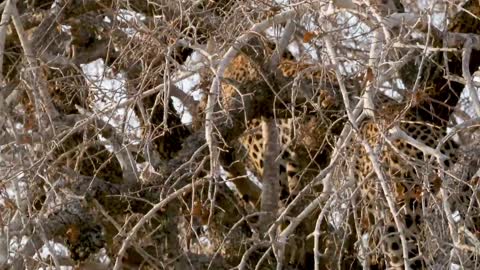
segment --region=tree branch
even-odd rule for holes
[[[262,118],[262,132],[264,140],[264,165],[262,186],[261,205],[261,211],[267,214],[261,216],[259,221],[260,231],[265,232],[268,227],[275,219],[278,209],[278,205],[280,196],[279,173],[279,167],[278,158],[280,154],[280,149],[278,132],[275,120],[271,118]]]

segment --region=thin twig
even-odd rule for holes
[[[0,87],[3,87],[6,83],[3,76],[3,60],[5,52],[5,44],[7,31],[9,22],[10,22],[11,12],[11,3],[10,1],[6,1],[1,4],[7,7],[3,10],[2,17],[0,23]]]
[[[374,33],[371,48],[370,46],[369,60],[368,67],[365,75],[366,87],[365,92],[362,98],[364,99],[364,111],[369,117],[374,117],[375,108],[374,101],[375,92],[374,67],[378,66],[378,60],[380,53],[381,44],[383,40],[383,34],[377,29]]]
[[[336,200],[336,195],[333,195],[326,201],[320,213],[317,218],[315,226],[314,237],[314,263],[315,261],[314,269],[317,270],[321,270],[320,267],[320,263],[321,257],[325,257],[325,254],[321,254],[320,251],[321,246],[320,245],[320,237],[322,233],[321,230],[321,226],[325,219],[325,214],[326,216],[327,211]]]
[[[346,113],[349,121],[353,128],[357,131],[356,119],[353,114],[353,110],[351,108],[350,104],[350,100],[347,89],[345,85],[344,79],[341,73],[340,68],[340,64],[338,61],[334,47],[330,37],[325,35],[324,40],[326,46],[327,52],[334,67],[335,74],[341,93],[345,108]]]
[[[480,103],[477,91],[473,85],[473,79],[471,75],[469,66],[470,62],[470,58],[472,51],[472,41],[471,39],[467,39],[464,45],[464,48],[462,56],[462,68],[463,78],[464,78],[466,82],[466,86],[469,92],[470,98],[472,102],[473,107],[478,117],[479,115],[480,117]]]

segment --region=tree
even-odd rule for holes
[[[425,269],[455,264],[473,268],[478,250],[478,199],[476,195],[479,162],[476,126],[480,109],[474,73],[480,65],[479,2],[470,0],[461,8],[450,1],[434,1],[430,7],[395,1],[274,2],[262,1],[22,1],[6,0],[0,6],[3,12],[0,27],[0,103],[2,200],[0,262],[3,268],[24,269],[71,266],[81,269],[236,269],[363,269],[396,265],[395,256],[379,247],[391,241],[386,220],[391,219],[401,243],[398,260],[409,263],[415,259],[406,248],[412,241]],[[401,210],[411,201],[422,211],[414,241],[408,230],[408,215]],[[422,138],[423,133],[410,132],[408,124],[421,122],[420,129],[437,130],[444,135]],[[374,179],[374,187],[365,183]]]

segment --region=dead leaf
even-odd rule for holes
[[[80,233],[80,231],[78,227],[75,225],[73,224],[69,226],[67,231],[66,234],[67,237],[70,242],[71,243],[75,243],[78,241]]]
[[[200,217],[202,216],[203,208],[202,204],[200,202],[196,201],[193,206],[191,211],[191,215],[196,217]]]
[[[310,32],[306,32],[303,37],[303,42],[306,43],[310,42],[316,35],[314,34],[316,33]]]

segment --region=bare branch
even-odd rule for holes
[[[383,40],[382,35],[378,29],[374,33],[372,43],[370,50],[369,61],[369,66],[367,70],[365,75],[366,87],[365,92],[362,98],[364,99],[364,111],[369,117],[374,117],[375,108],[373,100],[376,93],[375,88],[374,71],[374,67],[378,66],[378,56],[380,56],[380,48]],[[380,71],[377,72],[380,73]]]
[[[464,48],[462,60],[462,68],[463,76],[466,82],[466,86],[469,92],[470,98],[471,100],[477,116],[480,116],[480,101],[478,97],[477,91],[474,86],[473,83],[473,79],[470,72],[470,58],[472,50],[472,41],[471,39],[467,39],[464,45]]]
[[[7,0],[11,5],[10,7],[12,20],[15,27],[18,35],[20,39],[20,42],[25,53],[25,56],[30,67],[33,78],[32,84],[33,88],[33,93],[34,95],[38,92],[41,98],[42,99],[36,99],[36,102],[42,100],[46,110],[48,114],[53,119],[57,117],[58,113],[53,105],[53,103],[47,89],[46,81],[45,80],[45,76],[39,67],[35,58],[35,53],[32,49],[29,41],[24,30],[23,25],[19,17],[18,11],[15,5],[10,2],[13,0]]]
[[[397,140],[402,140],[412,145],[426,154],[435,157],[439,163],[439,164],[443,164],[443,161],[447,160],[448,158],[446,155],[442,154],[439,150],[431,148],[422,142],[413,138],[406,133],[398,127],[395,127],[390,130],[390,134],[388,138],[388,139],[392,141]]]
[[[265,142],[264,151],[265,155],[264,160],[264,166],[262,191],[261,200],[261,211],[267,214],[261,216],[260,223],[261,232],[265,232],[268,227],[275,219],[278,207],[280,191],[279,178],[279,170],[278,172],[279,164],[277,160],[280,153],[280,149],[278,132],[275,121],[274,119],[264,119],[262,122],[262,131]]]
[[[3,87],[7,84],[4,80],[3,73],[3,61],[5,53],[5,44],[7,32],[8,25],[10,21],[11,13],[11,2],[9,1],[5,1],[1,4],[7,7],[3,10],[2,17],[0,23],[0,81],[1,87]]]

